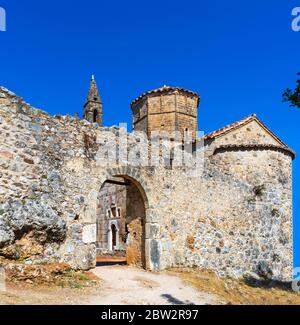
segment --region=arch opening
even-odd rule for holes
[[[112,250],[118,249],[117,248],[117,240],[118,232],[116,227],[114,224],[111,226],[112,238],[111,244],[112,246]]]
[[[98,113],[96,109],[94,109],[93,112],[93,122],[96,123],[97,122],[98,114]]]
[[[127,176],[123,176],[116,175],[106,180],[103,184],[98,194],[97,215],[97,239],[96,243],[97,249],[97,261],[100,266],[102,261],[112,263],[115,261],[119,264],[121,262],[140,267],[146,268],[145,245],[146,238],[145,234],[146,222],[146,213],[148,206],[148,201],[145,192],[140,184],[135,180]]]

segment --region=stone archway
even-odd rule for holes
[[[151,204],[152,195],[150,187],[147,183],[141,176],[138,169],[135,169],[131,167],[121,167],[119,168],[109,169],[104,177],[101,179],[102,183],[101,187],[108,181],[122,178],[125,184],[127,181],[132,187],[131,195],[136,195],[138,193],[143,203],[144,211],[143,219],[141,223],[138,222],[134,215],[130,215],[135,222],[128,224],[131,229],[127,229],[131,232],[129,241],[131,241],[131,245],[127,251],[127,257],[134,260],[136,256],[136,251],[140,249],[141,252],[142,266],[147,269],[152,270],[161,270],[161,254],[160,231],[156,212]],[[131,202],[133,210],[136,210],[136,202]],[[142,237],[140,237],[140,231],[134,231],[139,228],[142,232]],[[136,240],[132,240],[134,236]]]

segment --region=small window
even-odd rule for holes
[[[116,207],[111,207],[111,210],[114,218],[116,218]]]
[[[96,109],[95,111],[94,109],[93,114],[93,122],[96,123],[97,121],[98,114]]]

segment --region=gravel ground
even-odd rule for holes
[[[87,305],[91,304],[102,305],[116,305],[114,304],[129,305],[139,304],[146,305],[171,305],[214,304],[219,302],[216,296],[198,291],[181,280],[179,277],[163,273],[157,274],[144,271],[145,270],[124,266],[104,266],[93,269],[93,273],[101,279],[101,285],[93,288],[77,289],[54,287],[33,287],[26,285],[8,286],[6,292],[0,292],[0,304],[25,304],[29,305],[70,304],[82,304]]]
[[[129,305],[139,304],[146,305],[194,305],[213,304],[217,302],[216,297],[212,295],[198,291],[185,283],[178,277],[162,273],[158,274],[147,272],[143,270],[124,266],[110,266],[108,267],[98,267],[92,272],[104,281],[103,287],[100,295],[92,297],[90,301],[93,304],[116,305],[114,304]]]

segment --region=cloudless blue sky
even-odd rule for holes
[[[142,92],[166,85],[186,87],[201,94],[201,105],[199,111],[199,129],[208,132],[251,114],[255,113],[296,152],[300,153],[299,129],[300,125],[300,109],[292,108],[280,101],[284,88],[296,86],[296,73],[300,71],[300,34],[291,30],[292,8],[300,5],[300,0],[254,0],[250,1],[230,0],[184,0],[145,1],[141,0],[113,1],[91,0],[79,1],[71,0],[49,1],[25,0],[0,0],[0,6],[5,8],[7,13],[7,32],[0,33],[0,84],[20,95],[28,102],[53,114],[71,114],[81,112],[87,93],[91,74],[95,74],[104,105],[104,124],[111,125],[126,122],[131,125],[130,102]],[[300,157],[294,161],[294,226],[295,266],[300,266]]]

